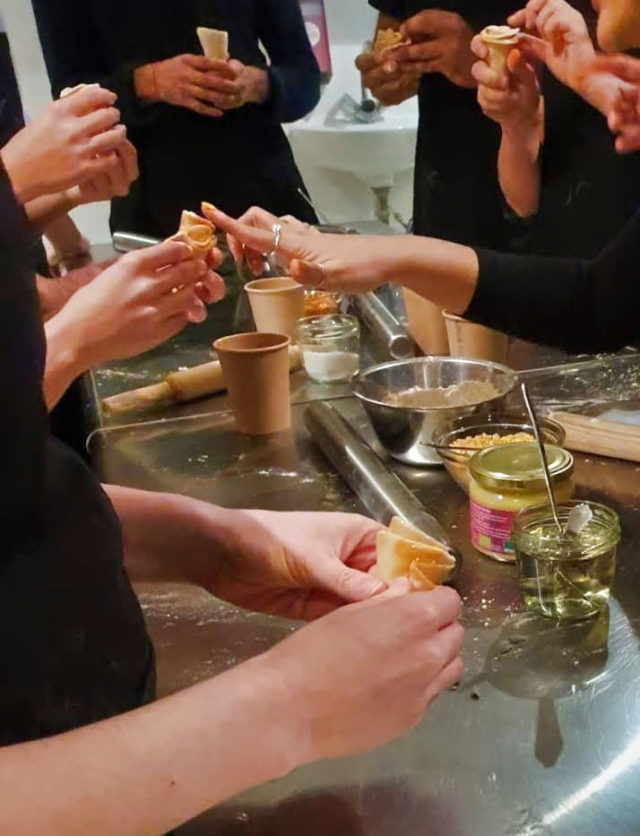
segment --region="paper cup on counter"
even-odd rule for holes
[[[216,341],[213,346],[218,355],[235,418],[238,431],[250,435],[264,435],[288,430],[291,424],[289,365],[289,338],[283,334],[251,332],[224,337]]]
[[[496,73],[501,74],[506,71],[507,60],[509,53],[520,43],[520,30],[507,26],[487,26],[480,34],[481,41],[488,47],[489,53],[488,61],[489,65]]]
[[[424,354],[429,355],[443,356],[449,354],[449,346],[446,327],[442,311],[439,307],[413,291],[403,287],[403,296],[410,335]]]
[[[508,348],[508,337],[504,334],[461,318],[444,311],[443,316],[445,321],[451,356],[470,359],[483,360],[504,364],[507,360]]]
[[[245,285],[257,332],[284,334],[294,341],[297,321],[305,315],[305,292],[304,287],[288,277],[278,277],[254,280]]]

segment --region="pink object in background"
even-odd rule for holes
[[[332,68],[327,24],[324,4],[324,0],[300,0],[301,9],[308,35],[322,74],[323,81],[328,82],[332,75]]]

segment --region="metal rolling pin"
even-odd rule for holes
[[[378,522],[387,525],[396,514],[450,548],[459,566],[460,557],[438,521],[424,510],[423,506],[408,488],[385,464],[335,408],[328,403],[317,401],[309,406],[305,413],[305,424],[311,436],[338,472],[345,480],[369,512]]]
[[[387,347],[390,354],[394,359],[406,359],[415,355],[415,347],[413,341],[402,326],[384,304],[374,293],[371,292],[352,297],[352,305],[358,316],[364,323],[373,335]]]
[[[121,253],[125,253],[145,248],[160,243],[158,239],[128,232],[114,232],[112,240],[113,246],[116,251]]]

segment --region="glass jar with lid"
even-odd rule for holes
[[[512,532],[516,515],[524,509],[547,501],[544,476],[537,445],[533,443],[516,443],[485,449],[474,455],[469,464],[470,480],[470,528],[472,545],[480,552],[499,561],[515,562],[515,552]],[[573,475],[574,467],[573,456],[567,450],[551,445],[545,445],[556,500],[560,503],[569,501],[573,497],[574,489]]]

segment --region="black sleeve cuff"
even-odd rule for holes
[[[584,262],[578,260],[504,254],[478,248],[479,276],[475,293],[465,314],[466,318],[517,337],[574,351],[590,351],[594,345],[594,333],[589,323],[591,317]]]

